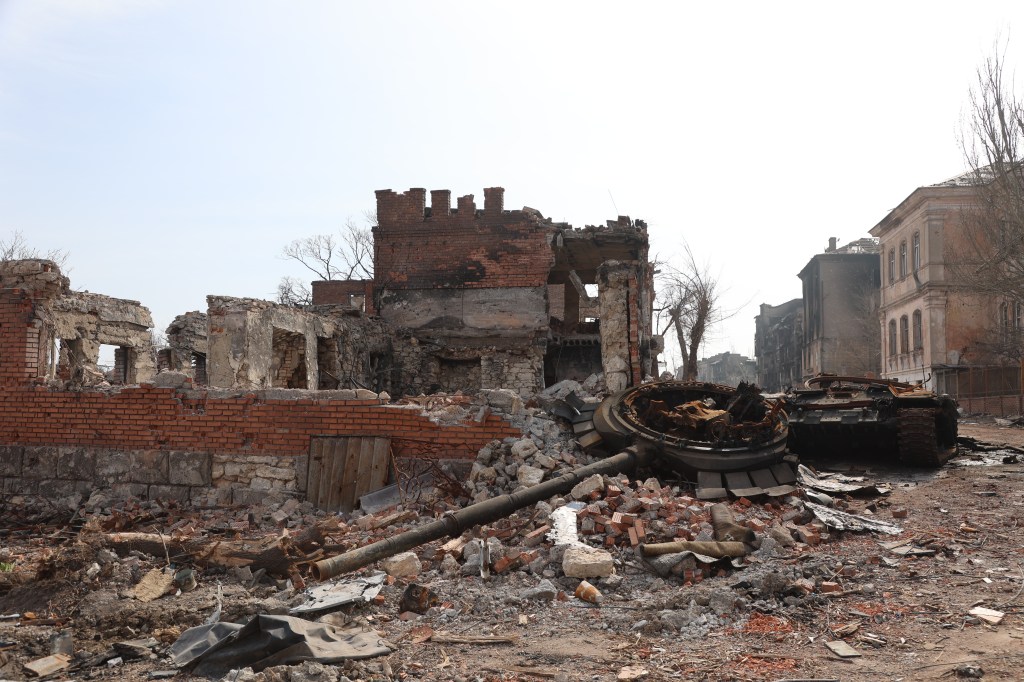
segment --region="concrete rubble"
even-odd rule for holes
[[[895,551],[907,544],[893,543],[854,558],[831,549],[864,534],[830,528],[816,518],[821,508],[797,495],[778,501],[737,500],[727,505],[731,537],[753,531],[745,557],[720,559],[688,553],[645,557],[642,546],[668,542],[717,540],[710,503],[695,499],[685,485],[642,473],[638,479],[623,475],[588,479],[570,496],[553,498],[464,536],[426,545],[381,561],[379,566],[323,584],[343,586],[355,578],[385,574],[367,599],[345,599],[346,609],[337,623],[381,634],[400,651],[403,639],[425,627],[438,634],[478,615],[572,611],[585,607],[602,609],[601,628],[614,632],[697,640],[724,628],[784,628],[836,599],[853,593],[862,605],[880,600],[887,584],[910,568],[903,561],[885,559],[886,546]],[[0,631],[16,625],[21,633],[71,628],[74,633],[104,630],[126,641],[143,632],[154,638],[148,649],[98,648],[76,635],[74,652],[63,670],[86,675],[120,657],[135,674],[174,666],[163,656],[185,627],[201,624],[210,614],[210,590],[222,583],[221,622],[241,621],[255,614],[295,613],[312,600],[314,584],[303,566],[332,548],[362,546],[418,526],[437,514],[469,502],[438,495],[368,514],[332,515],[286,495],[272,494],[256,506],[203,509],[136,500],[113,501],[99,494],[59,511],[25,498],[20,506],[36,528],[59,536],[58,550],[22,544],[0,555],[14,569],[0,575],[7,594],[27,593],[53,579],[81,581],[83,598],[70,612],[58,603],[33,613],[1,614]],[[532,438],[494,442],[483,449],[480,459],[503,470],[492,478],[477,473],[475,482],[506,489],[521,485],[507,470],[567,446],[560,430],[526,409],[523,423]],[[288,665],[293,676],[328,668],[351,679],[396,679],[396,664],[352,659],[342,663]],[[580,539],[561,545],[550,532],[555,510],[569,511]],[[868,513],[886,506],[885,497],[852,498],[836,493],[836,506]],[[922,544],[948,561],[963,562],[963,548],[947,541],[916,538]],[[9,665],[48,666],[41,648],[24,643]],[[979,606],[964,617],[993,627],[1003,621],[1006,612]],[[187,593],[174,586],[174,571],[192,565],[199,586]],[[141,537],[152,527],[166,528],[163,542],[117,542],[117,537]],[[411,659],[400,659],[406,677],[428,674]],[[268,670],[231,674],[239,678],[268,680]],[[855,650],[878,645],[849,637]],[[551,471],[570,465],[560,457]],[[874,610],[860,617],[878,623]],[[232,551],[209,552],[211,544]]]

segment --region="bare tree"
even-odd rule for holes
[[[718,281],[709,271],[706,265],[699,265],[688,245],[685,249],[685,262],[682,270],[662,264],[659,270],[655,310],[659,325],[659,333],[664,335],[671,330],[677,340],[682,358],[684,380],[692,381],[697,379],[697,356],[708,328],[723,319],[718,303]]]
[[[44,253],[31,246],[19,230],[15,230],[9,238],[0,240],[0,261],[31,259],[44,259],[54,261],[63,271],[68,258],[68,252],[61,249],[52,249]]]
[[[376,214],[368,211],[364,216],[366,225],[360,225],[354,218],[349,218],[339,234],[321,234],[295,240],[282,249],[283,257],[299,262],[319,280],[373,279],[373,238],[372,229],[376,224]],[[279,303],[290,305],[308,305],[311,301],[311,291],[306,283],[296,278],[285,276],[278,284],[277,299]]]
[[[975,188],[973,204],[961,210],[962,224],[955,244],[948,245],[946,258],[952,282],[964,291],[978,295],[980,300],[1001,301],[1002,319],[992,323],[1001,328],[984,342],[990,352],[1007,359],[1021,358],[1020,329],[1024,324],[1017,313],[1024,302],[1024,144],[1024,102],[1015,92],[1011,78],[1005,72],[1004,52],[997,49],[977,70],[975,82],[970,91],[964,128],[959,142],[968,166],[967,183]]]

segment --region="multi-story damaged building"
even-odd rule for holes
[[[527,395],[563,379],[583,379],[602,370],[609,389],[615,390],[639,383],[645,376],[656,375],[660,339],[652,335],[653,274],[648,259],[647,225],[621,216],[603,226],[575,229],[564,223],[555,223],[534,209],[504,210],[504,188],[484,189],[484,207],[478,210],[473,195],[460,197],[452,208],[450,190],[432,190],[428,207],[426,190],[413,188],[404,193],[378,190],[374,247],[374,281],[314,282],[314,304],[334,304],[369,298],[368,308],[401,333],[392,347],[391,384],[401,392],[427,392],[506,387]]]
[[[880,370],[877,323],[879,273],[879,245],[872,239],[861,239],[838,248],[836,238],[830,238],[828,247],[824,253],[814,255],[799,274],[803,287],[803,319],[802,368],[805,379],[823,372],[847,376],[876,376]]]
[[[738,386],[741,382],[757,383],[757,365],[755,361],[740,354],[729,352],[724,352],[713,356],[699,360],[698,365],[697,380],[730,386]],[[676,378],[682,381],[684,372],[679,369]]]
[[[760,312],[755,318],[755,353],[757,365],[757,383],[764,390],[770,392],[779,392],[800,384],[802,380],[803,312],[803,299],[797,298],[777,306],[761,303]]]
[[[167,329],[168,347],[158,353],[158,367],[183,372],[199,383],[216,387],[329,389],[366,388],[398,394],[470,392],[484,388],[510,388],[526,396],[564,379],[581,380],[603,371],[609,390],[619,390],[656,374],[660,338],[651,334],[653,287],[645,223],[621,216],[603,226],[576,228],[544,218],[537,209],[503,210],[503,188],[487,188],[483,209],[477,208],[472,195],[461,197],[453,209],[449,190],[432,191],[426,206],[426,190],[378,191],[374,237],[374,279],[313,282],[313,305],[301,309],[253,299],[210,296],[208,313],[193,312],[178,316]]]
[[[977,175],[972,172],[933,185],[917,188],[869,231],[880,240],[882,256],[880,320],[881,325],[882,377],[907,381],[919,381],[937,391],[958,395],[958,375],[972,366],[997,365],[1000,359],[993,356],[992,343],[997,323],[999,301],[967,292],[952,283],[946,264],[952,258],[956,258],[964,215],[978,200]],[[1010,367],[1010,377],[1019,379],[1019,367]]]

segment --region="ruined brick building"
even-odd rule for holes
[[[146,497],[243,502],[273,487],[315,496],[348,477],[349,503],[364,479],[363,464],[378,474],[390,455],[472,459],[484,443],[522,432],[492,411],[565,378],[582,379],[602,370],[610,390],[622,389],[656,373],[659,339],[651,334],[652,279],[645,223],[621,217],[603,226],[578,229],[546,219],[536,210],[505,211],[502,188],[489,188],[481,211],[467,195],[451,209],[448,191],[433,191],[427,208],[424,190],[378,192],[378,226],[375,230],[375,279],[371,282],[315,282],[315,305],[299,308],[248,298],[209,295],[207,311],[180,314],[167,329],[168,348],[153,350],[151,313],[138,302],[73,291],[55,264],[41,259],[0,263],[0,477],[4,490],[62,495],[100,488]],[[391,396],[436,392],[480,392],[479,408],[448,424],[431,419],[414,404],[392,405]],[[115,369],[102,373],[97,362],[101,345],[114,346]],[[334,463],[339,456],[355,462],[349,470]]]
[[[534,209],[504,210],[502,187],[486,188],[483,209],[477,208],[472,195],[460,197],[453,209],[449,190],[430,191],[430,206],[426,205],[426,190],[415,188],[401,194],[388,190],[377,191],[377,225],[374,229],[374,282],[351,281],[314,283],[314,305],[352,301],[352,295],[367,301],[383,320],[416,341],[394,345],[392,385],[404,392],[471,390],[492,387],[513,388],[525,396],[563,379],[582,379],[602,370],[611,391],[641,382],[644,376],[655,376],[660,340],[652,334],[653,274],[649,264],[646,224],[621,216],[603,226],[575,229],[566,223],[555,223]]]

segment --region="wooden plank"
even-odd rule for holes
[[[375,438],[373,446],[373,457],[371,471],[369,492],[373,492],[386,486],[389,478],[390,452],[390,438]]]
[[[359,461],[362,443],[362,439],[358,437],[350,437],[345,439],[346,443],[343,468],[339,477],[338,486],[337,509],[344,511],[351,511],[357,498],[355,494]]]
[[[312,438],[311,441],[307,472],[307,483],[306,488],[307,494],[307,498],[315,507],[319,507],[319,488],[322,475],[324,452],[324,447],[323,439],[317,438]]]
[[[372,469],[375,438],[367,437],[360,438],[360,451],[355,480],[355,489],[349,510],[354,507],[360,496],[370,492],[370,480]]]
[[[320,508],[329,511],[338,511],[331,501],[340,474],[337,449],[338,439],[328,438],[324,440],[324,455],[323,468],[320,489]]]
[[[331,498],[336,485],[337,469],[338,465],[336,447],[337,449],[337,439],[331,438],[323,438],[323,444],[324,454],[322,466],[321,479],[319,487],[319,508],[328,511],[337,511],[331,505]]]

